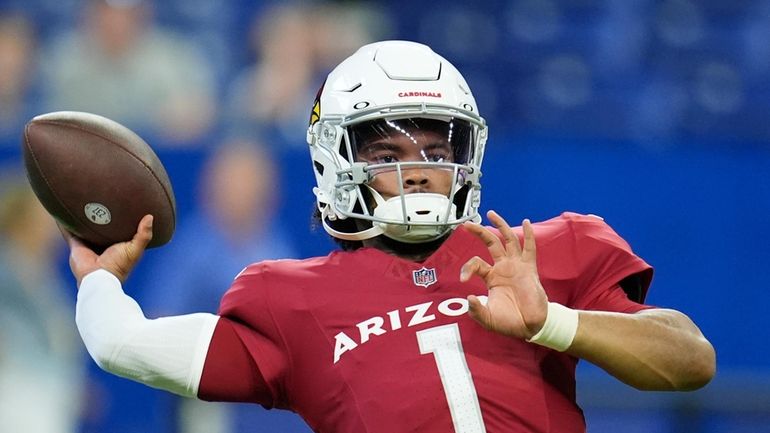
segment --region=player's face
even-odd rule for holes
[[[440,134],[432,131],[421,131],[409,134],[406,130],[403,134],[396,134],[370,141],[362,145],[357,152],[357,160],[372,164],[387,164],[401,162],[442,162],[449,163],[453,162],[453,151],[447,139]],[[425,166],[407,167],[401,169],[404,193],[438,193],[446,195],[450,193],[453,177],[453,170],[445,168],[429,168]],[[376,170],[369,185],[380,193],[386,200],[400,194],[398,171],[394,168]]]

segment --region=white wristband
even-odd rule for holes
[[[527,341],[533,343],[547,347],[562,352],[568,349],[572,343],[578,328],[578,322],[579,316],[578,311],[553,302],[549,302],[547,316],[544,324],[541,330]]]

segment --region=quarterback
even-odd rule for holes
[[[486,213],[490,226],[480,225],[480,177],[488,129],[466,82],[454,66],[426,46],[412,42],[388,41],[365,45],[330,73],[313,104],[307,138],[316,179],[317,219],[342,248],[324,257],[251,263],[234,279],[217,312],[149,319],[121,287],[152,237],[152,215],[143,218],[132,241],[113,245],[99,256],[67,232],[71,267],[79,286],[76,321],[83,340],[95,363],[109,372],[184,396],[214,401],[250,402],[299,413],[314,431],[340,433],[411,432],[438,433],[585,432],[585,420],[576,402],[575,365],[582,358],[637,389],[686,391],[703,387],[715,374],[715,351],[696,326],[684,313],[643,304],[653,271],[600,217],[567,213],[545,221],[512,227],[493,210]]]

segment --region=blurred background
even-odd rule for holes
[[[182,400],[100,372],[86,355],[73,327],[74,282],[67,271],[64,244],[27,189],[20,163],[20,136],[27,119],[47,111],[78,110],[99,113],[131,127],[156,149],[174,184],[178,206],[178,230],[171,245],[149,252],[125,288],[153,315],[215,310],[231,279],[245,264],[267,258],[324,255],[335,246],[322,231],[311,229],[313,178],[304,136],[314,94],[331,67],[368,41],[404,38],[429,44],[464,72],[492,134],[483,170],[484,210],[494,208],[513,221],[547,219],[565,211],[600,214],[657,270],[647,303],[682,310],[693,318],[718,350],[718,374],[711,384],[695,393],[642,393],[626,387],[590,365],[580,366],[578,391],[590,432],[699,433],[770,432],[770,292],[767,279],[770,245],[770,0],[641,0],[333,1],[295,2],[228,0],[0,0],[0,432],[115,432],[309,432],[302,421],[290,413],[249,406],[208,404]]]

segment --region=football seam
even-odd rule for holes
[[[52,120],[38,120],[36,123],[56,125],[79,130],[100,138],[115,145],[141,163],[156,181],[163,191],[167,201],[171,208],[173,217],[172,221],[176,221],[176,209],[174,203],[171,199],[169,193],[153,170],[150,169],[149,165],[145,163],[142,159],[119,143],[105,136],[88,129],[75,125],[69,123]]]
[[[46,174],[42,169],[36,156],[34,150],[30,144],[29,135],[29,126],[27,126],[24,131],[25,138],[24,143],[27,150],[32,158],[38,173],[39,173],[52,195],[64,210],[76,221],[81,221],[83,220],[73,213],[61,200],[56,190],[49,181]],[[109,241],[110,239],[106,236],[94,230],[89,224],[83,225],[88,231],[105,240]]]

